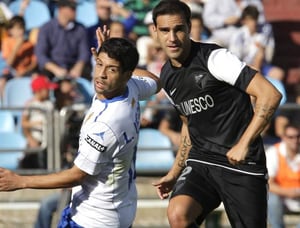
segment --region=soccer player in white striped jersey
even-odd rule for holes
[[[98,228],[102,227],[123,228],[131,227],[135,217],[137,202],[137,195],[135,183],[135,158],[140,122],[139,100],[148,98],[160,90],[159,79],[148,71],[134,69],[137,65],[139,56],[135,46],[124,38],[112,38],[104,41],[96,55],[96,65],[93,80],[96,94],[83,122],[80,134],[79,149],[72,168],[56,173],[46,175],[22,176],[8,170],[0,168],[0,191],[9,191],[27,188],[41,189],[58,188],[68,188],[73,187],[70,205],[64,210],[58,227],[79,227]]]

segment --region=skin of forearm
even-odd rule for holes
[[[186,136],[182,136],[181,140],[182,142],[179,149],[177,154],[180,155],[176,157],[177,162],[176,162],[179,168],[180,167],[182,170],[185,166],[185,162],[188,156],[189,152],[191,148],[191,144],[190,139]]]
[[[57,66],[56,64],[51,62],[47,62],[45,65],[45,69],[51,72],[56,72],[54,71],[58,68],[58,64]]]
[[[68,170],[64,170],[60,172],[46,175],[26,176],[20,176],[21,181],[20,179],[21,188],[40,189],[47,189],[64,188],[68,188],[73,187],[80,184],[81,176],[77,175],[73,172],[71,172],[69,168]]]
[[[82,72],[84,67],[84,64],[86,64],[82,61],[80,61],[76,63],[71,70],[71,71],[74,70],[78,72]]]
[[[264,107],[257,107],[254,115],[253,118],[248,127],[241,138],[240,142],[244,142],[248,145],[252,143],[254,139],[260,135],[263,131],[269,122],[272,115],[273,115],[275,109],[276,108],[272,107],[267,108],[267,106],[262,106]]]
[[[257,90],[259,94],[253,94],[253,95],[256,99],[254,107],[254,115],[250,123],[240,140],[240,142],[244,142],[248,145],[257,137],[262,133],[265,128],[270,122],[279,104],[282,97],[282,96],[276,89],[271,86],[266,86],[266,88],[257,88]]]
[[[248,145],[252,143],[254,139],[260,135],[263,131],[270,121],[278,105],[277,102],[273,103],[272,104],[263,102],[264,103],[260,103],[260,101],[257,101],[255,108],[254,115],[248,127],[242,136],[240,140],[240,142],[244,142]]]
[[[179,148],[177,152],[174,164],[171,169],[169,173],[170,173],[176,178],[180,175],[181,171],[185,168],[185,162],[188,157],[189,152],[192,146],[189,135],[188,131],[187,126],[186,124],[183,124],[181,132],[181,140]]]

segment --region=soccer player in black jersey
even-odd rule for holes
[[[181,143],[173,166],[167,175],[154,184],[161,199],[165,199],[172,192],[168,208],[168,219],[172,228],[197,227],[205,219],[207,215],[223,202],[224,206],[232,227],[263,228],[267,226],[267,174],[265,154],[262,140],[260,134],[269,122],[281,99],[281,94],[257,71],[244,63],[226,49],[215,44],[201,43],[192,41],[189,34],[191,27],[190,19],[191,15],[189,7],[184,3],[178,0],[161,0],[153,10],[153,20],[158,40],[169,59],[165,64],[160,76],[165,91],[175,108],[179,113],[183,122],[181,134]],[[255,103],[252,103],[250,97],[254,97]]]

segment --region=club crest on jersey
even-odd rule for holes
[[[199,83],[203,77],[203,74],[198,74],[200,75],[196,75],[194,76],[196,84],[200,84]]]
[[[87,135],[85,139],[85,140],[89,145],[95,149],[100,152],[105,152],[107,148],[108,147],[104,146],[98,142],[96,141],[88,135]]]

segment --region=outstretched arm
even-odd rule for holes
[[[69,188],[80,184],[83,179],[87,174],[74,165],[72,168],[55,173],[44,175],[39,175],[25,176],[19,175],[9,170],[0,167],[0,191],[12,191],[22,189],[44,189],[65,188]]]

